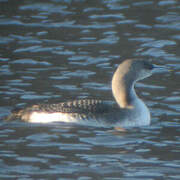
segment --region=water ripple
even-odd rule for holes
[[[180,112],[179,83],[180,70],[179,59],[179,40],[180,18],[179,11],[180,7],[177,0],[160,0],[156,2],[151,0],[142,1],[109,0],[97,1],[77,0],[73,1],[69,0],[49,0],[45,2],[37,1],[27,2],[4,0],[0,0],[1,13],[0,18],[0,73],[1,77],[0,90],[0,172],[0,179],[72,179],[82,180],[87,179],[103,179],[107,180],[120,179],[160,179],[164,178],[175,180],[180,179],[179,142],[180,123],[179,116]],[[95,97],[112,100],[111,83],[112,74],[119,63],[124,59],[133,57],[147,60],[153,58],[153,62],[170,67],[170,71],[159,72],[150,78],[137,84],[137,90],[139,95],[145,102],[150,109],[152,121],[151,126],[138,128],[129,128],[124,132],[120,132],[107,128],[99,128],[87,126],[77,126],[70,124],[53,123],[49,124],[35,124],[23,123],[17,119],[13,122],[6,122],[2,120],[13,109],[19,109],[34,103],[53,102],[60,102],[66,99],[82,97]]]

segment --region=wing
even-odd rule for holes
[[[96,115],[98,116],[102,116],[102,114],[114,114],[115,111],[119,110],[119,106],[118,108],[117,105],[113,105],[112,103],[105,101],[94,99],[80,99],[78,100],[70,101],[53,104],[39,104],[31,106],[21,110],[16,110],[6,118],[4,119],[8,120],[21,119],[25,121],[28,121],[29,118],[32,113],[35,112],[55,113],[57,112],[73,114],[85,115],[87,116],[83,116],[87,118],[89,116],[95,117]]]
[[[55,112],[68,113],[103,113],[109,111],[111,105],[102,101],[103,100],[91,99],[80,99],[78,100],[77,100],[65,102],[54,104],[44,104],[36,105],[32,106],[34,112],[35,111],[39,111],[51,113]]]

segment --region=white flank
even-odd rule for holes
[[[57,113],[49,113],[37,112],[33,112],[30,117],[29,122],[34,123],[44,123],[59,122],[70,122],[68,123],[73,122],[71,123],[76,122],[78,121],[78,120],[74,118],[67,114],[61,113],[55,112]]]

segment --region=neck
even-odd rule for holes
[[[129,108],[127,109],[133,108],[133,103],[135,99],[136,97],[137,99],[136,91],[135,93],[134,86],[135,82],[129,78],[125,75],[119,76],[119,73],[115,73],[114,77],[113,75],[112,85],[112,89],[114,97],[116,101],[121,108]]]

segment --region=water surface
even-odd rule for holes
[[[150,180],[169,179],[175,180],[180,179],[180,122],[179,118],[180,110],[180,54],[179,49],[180,31],[180,3],[176,0],[138,0],[132,1],[119,0],[99,1],[77,0],[73,1],[67,0],[47,0],[43,2],[38,0],[20,1],[0,0],[0,100],[0,141],[0,179],[64,179],[68,180],[73,179],[83,180],[98,179],[112,180],[119,179],[146,179]],[[111,78],[118,64],[128,58],[151,59],[154,63],[171,67],[170,71],[161,72],[137,84],[136,90],[138,94],[146,103],[152,113],[152,125],[147,127],[128,129],[127,133],[119,133],[114,130],[90,127],[54,124],[45,125],[24,123],[17,121],[7,123],[2,120],[12,109],[42,102],[58,102],[77,98],[94,97],[111,100]]]

